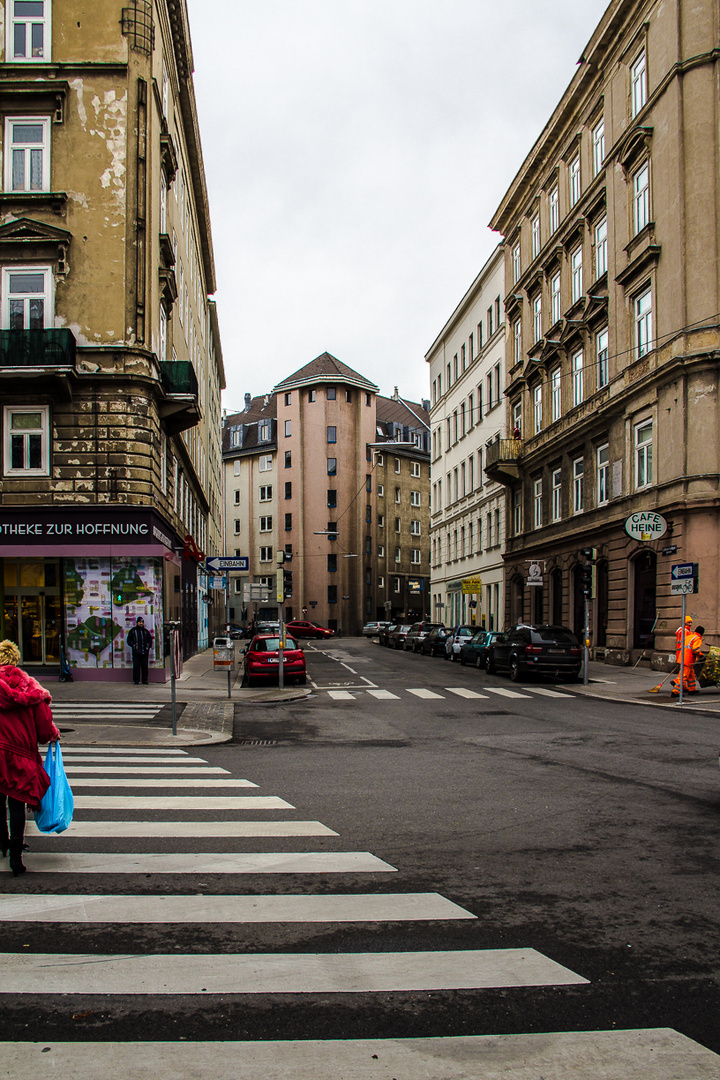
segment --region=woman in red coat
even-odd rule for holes
[[[15,876],[25,872],[22,856],[25,823],[26,805],[37,810],[50,783],[38,750],[38,743],[58,741],[60,733],[53,721],[50,708],[51,696],[38,682],[18,667],[20,653],[16,643],[6,640],[0,642],[0,795],[2,799],[2,813],[0,817],[0,848],[4,857],[9,849],[11,870]],[[5,810],[6,797],[9,815],[9,834]]]

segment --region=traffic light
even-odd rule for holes
[[[282,573],[284,581],[284,597],[286,601],[292,598],[293,576],[292,571],[285,569]]]
[[[584,595],[591,600],[595,595],[596,591],[596,572],[597,552],[597,548],[586,548],[581,550],[582,556],[586,559],[586,563],[581,567],[581,578]]]

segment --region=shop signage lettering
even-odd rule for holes
[[[159,542],[172,550],[172,541],[157,518],[153,514],[126,512],[103,516],[96,513],[85,513],[59,508],[53,511],[15,512],[0,509],[0,545],[24,542],[29,544],[108,543]]]
[[[149,525],[145,523],[85,523],[81,522],[69,523],[54,523],[50,522],[41,524],[17,523],[0,523],[0,534],[12,536],[31,535],[43,537],[56,536],[71,537],[107,535],[116,536],[147,536],[150,532]]]
[[[636,512],[625,520],[625,530],[631,538],[641,541],[648,541],[661,538],[667,531],[668,526],[666,520],[661,514],[652,511]]]

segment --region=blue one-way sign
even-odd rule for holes
[[[691,578],[697,576],[697,564],[691,563],[689,564],[676,564],[671,567],[671,579],[676,580]]]
[[[205,569],[207,573],[216,573],[222,571],[247,571],[249,567],[249,558],[246,556],[229,557],[221,556],[206,557],[205,564]]]

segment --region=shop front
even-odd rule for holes
[[[63,653],[74,679],[118,681],[128,679],[133,661],[125,637],[140,615],[154,638],[149,663],[150,681],[163,682],[169,677],[164,654],[164,621],[181,619],[183,577],[187,583],[188,569],[183,564],[183,543],[165,521],[153,511],[133,507],[53,508],[1,507],[0,512],[0,637],[15,640],[21,649],[22,665],[32,673],[58,674]]]

